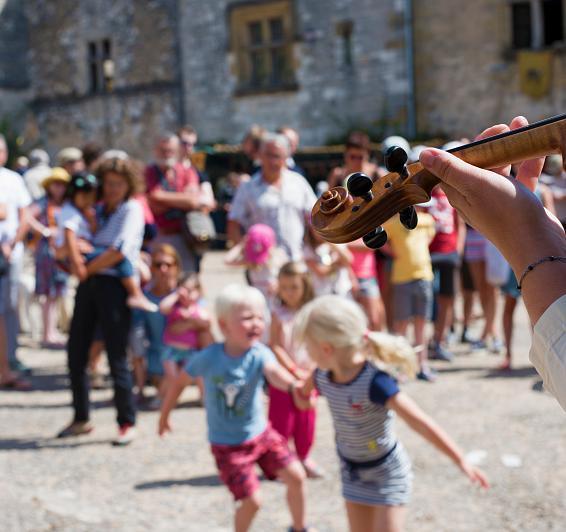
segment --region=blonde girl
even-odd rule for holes
[[[287,262],[280,270],[277,281],[278,291],[271,313],[270,346],[281,366],[297,378],[301,380],[309,376],[314,366],[304,349],[297,346],[293,339],[294,320],[299,310],[314,297],[311,278],[304,264],[297,262]],[[293,439],[297,455],[303,466],[308,477],[318,479],[323,473],[313,460],[308,456],[314,441],[316,414],[315,407],[302,410],[295,406],[291,393],[270,386],[269,420],[271,424],[286,440]]]
[[[403,528],[405,509],[410,497],[412,478],[410,461],[403,447],[394,434],[393,423],[396,414],[456,464],[469,479],[487,489],[488,482],[483,472],[467,463],[461,451],[446,433],[406,395],[400,391],[396,380],[389,371],[398,371],[411,375],[415,374],[415,360],[413,350],[403,338],[377,332],[368,332],[366,315],[356,303],[336,296],[324,296],[306,305],[296,318],[295,330],[297,341],[304,343],[317,368],[302,388],[292,390],[297,405],[309,407],[313,400],[307,400],[314,388],[327,399],[334,423],[337,451],[341,465],[342,494],[345,500],[351,532],[400,532]]]

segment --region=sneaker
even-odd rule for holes
[[[146,406],[147,410],[153,411],[157,411],[160,410],[161,406],[161,399],[157,396],[156,396],[147,401]]]
[[[137,432],[135,426],[131,424],[125,424],[119,427],[118,436],[112,443],[115,446],[124,446],[128,445],[136,438]]]
[[[129,296],[126,301],[127,305],[131,308],[137,309],[152,313],[159,311],[159,307],[154,303],[144,296]]]
[[[312,459],[308,458],[302,462],[303,467],[306,473],[307,478],[314,479],[324,478],[325,474],[324,470],[318,466]]]
[[[445,361],[449,362],[453,360],[454,356],[451,352],[444,348],[441,344],[434,342],[431,346],[429,350],[429,358],[432,359]]]
[[[62,430],[57,434],[57,438],[64,438],[77,436],[89,434],[94,430],[94,426],[88,421],[84,421],[82,422],[73,422]]]
[[[483,350],[487,349],[487,345],[485,341],[483,340],[477,340],[472,342],[471,341],[471,346],[472,350]]]
[[[504,346],[503,342],[499,339],[495,337],[492,341],[490,348],[490,351],[495,354],[499,354],[503,351],[504,347]]]
[[[460,342],[464,344],[465,343],[471,344],[475,342],[474,341],[469,335],[467,328],[464,328],[461,336]]]
[[[435,372],[430,369],[425,369],[427,370],[422,370],[418,372],[416,376],[418,380],[422,380],[426,382],[434,382],[437,380],[437,376],[436,372]]]

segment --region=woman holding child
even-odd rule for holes
[[[128,367],[126,350],[131,314],[127,303],[128,293],[117,273],[113,267],[125,259],[136,265],[143,239],[144,222],[141,206],[133,198],[139,182],[139,173],[134,161],[115,158],[103,160],[98,169],[97,174],[101,189],[101,201],[96,209],[97,229],[91,242],[92,246],[107,248],[86,265],[87,276],[80,283],[77,289],[68,345],[68,364],[73,398],[74,418],[71,424],[59,433],[59,438],[89,433],[94,429],[89,420],[89,399],[87,369],[89,349],[96,327],[100,326],[108,355],[108,360],[114,385],[114,397],[120,434],[114,443],[121,446],[129,443],[135,435],[135,412],[132,391],[132,382]]]

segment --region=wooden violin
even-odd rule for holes
[[[375,180],[359,172],[348,176],[346,187],[335,187],[323,193],[312,209],[312,226],[325,240],[336,243],[346,243],[362,237],[366,245],[371,248],[378,248],[386,242],[387,235],[380,225],[399,212],[402,224],[410,230],[417,226],[417,215],[413,205],[429,201],[434,187],[440,182],[438,178],[426,170],[420,162],[407,165],[408,156],[402,148],[393,146],[385,153],[385,165],[390,173]],[[492,169],[547,155],[561,153],[566,154],[566,113],[511,131],[473,142],[447,151],[475,166],[486,169]]]

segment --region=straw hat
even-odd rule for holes
[[[64,169],[60,167],[55,167],[51,169],[51,173],[43,180],[41,184],[43,188],[47,189],[50,184],[54,182],[61,182],[67,184],[70,182],[70,176],[68,172]]]

